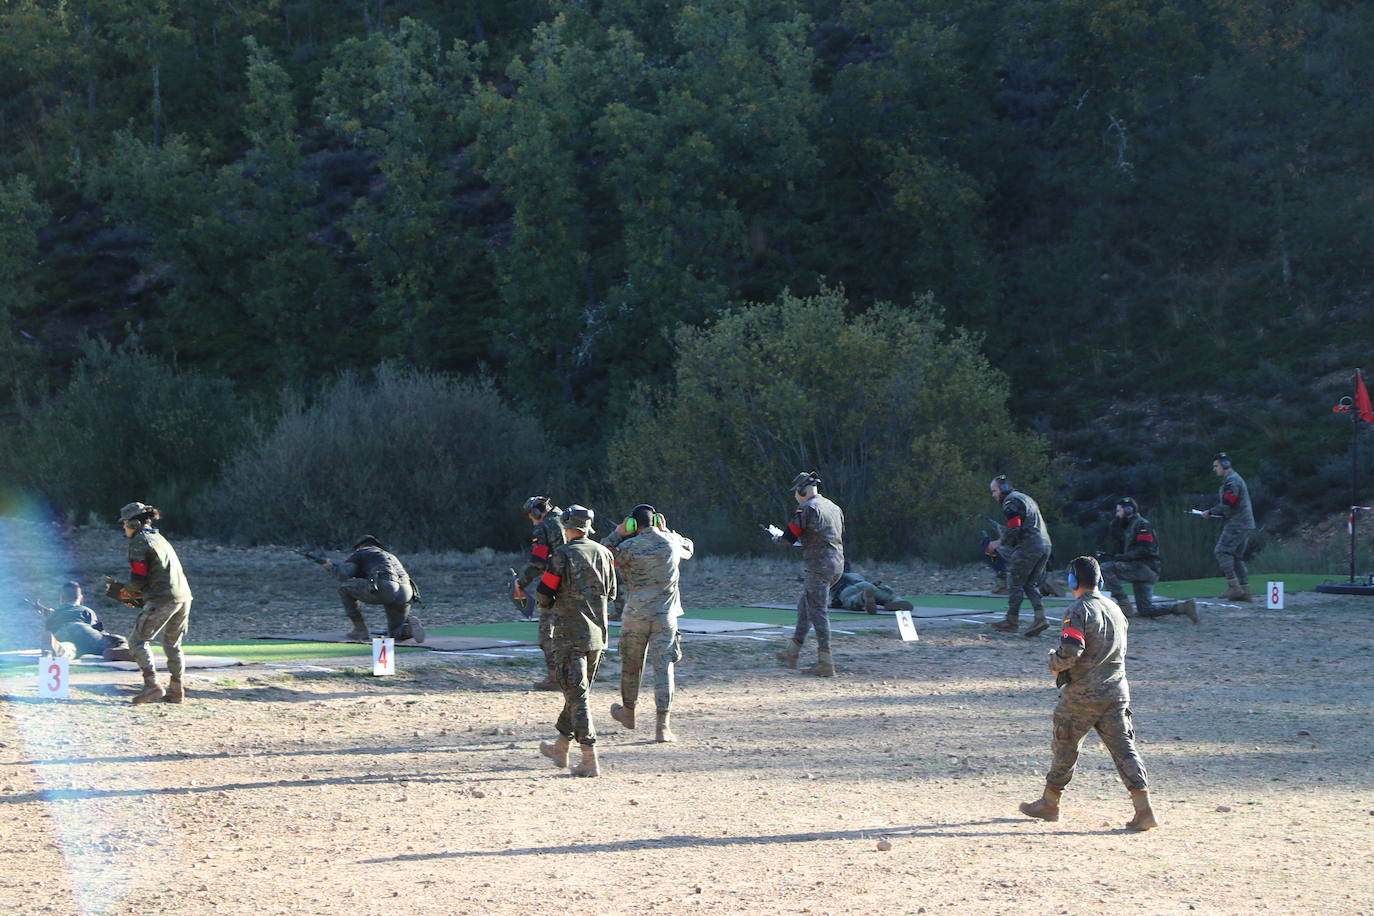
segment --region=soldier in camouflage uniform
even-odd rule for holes
[[[161,517],[157,508],[136,501],[121,508],[120,519],[125,536],[129,539],[128,560],[130,572],[127,583],[108,578],[108,595],[123,603],[140,608],[129,642],[130,653],[141,669],[145,689],[131,699],[135,705],[163,699],[179,704],[184,698],[182,642],[188,630],[190,609],[193,597],[178,557],[171,544],[151,525]],[[170,680],[165,689],[158,684],[152,654],[147,645],[160,634]]]
[[[790,487],[798,506],[785,531],[774,537],[775,543],[794,545],[800,543],[803,552],[804,574],[803,590],[798,602],[798,617],[793,636],[788,645],[777,653],[783,666],[795,668],[808,630],[814,627],[818,646],[817,664],[806,669],[806,673],[833,678],[835,671],[831,650],[828,611],[830,589],[843,573],[844,561],[843,543],[844,519],[840,506],[819,494],[820,477],[815,471],[799,473]]]
[[[1030,497],[1014,489],[1005,475],[999,475],[990,482],[990,493],[999,502],[1006,520],[1002,535],[999,539],[989,542],[987,552],[997,552],[1006,559],[1009,577],[1008,608],[1005,618],[991,625],[998,630],[1014,633],[1018,628],[1019,610],[1023,597],[1029,598],[1034,612],[1034,621],[1024,634],[1027,638],[1037,636],[1048,627],[1043,601],[1037,585],[1043,580],[1052,546],[1046,525],[1037,503]]]
[[[322,565],[339,580],[339,593],[348,618],[353,623],[353,630],[344,638],[353,641],[370,641],[371,637],[362,612],[362,604],[383,605],[387,622],[387,635],[398,641],[409,640],[423,644],[425,631],[419,619],[411,613],[411,602],[418,598],[418,591],[399,558],[385,549],[379,540],[371,535],[364,535],[355,545],[349,557],[340,565],[326,559]]]
[[[1136,502],[1130,497],[1124,497],[1116,503],[1114,517],[1109,528],[1109,543],[1111,551],[1098,556],[1107,589],[1126,616],[1137,615],[1148,619],[1168,615],[1185,615],[1195,624],[1199,622],[1195,600],[1157,602],[1153,601],[1153,586],[1159,581],[1161,560],[1154,528],[1139,512]],[[1131,583],[1135,595],[1135,606],[1125,592],[1125,583]]]
[[[913,606],[910,602],[897,598],[894,590],[880,583],[869,582],[863,576],[846,570],[831,587],[829,594],[829,607],[854,612],[864,611],[870,614],[876,614],[879,606],[889,610],[913,610]]]
[[[534,496],[526,500],[524,510],[532,524],[531,545],[527,565],[517,579],[518,596],[523,596],[547,568],[548,558],[553,550],[566,541],[560,516],[562,511],[547,496]],[[553,622],[553,614],[541,608],[539,623],[539,644],[543,652],[546,665],[546,678],[532,685],[535,690],[560,690],[554,666],[554,650],[550,634]]]
[[[1247,602],[1252,599],[1248,584],[1248,570],[1243,560],[1248,543],[1256,527],[1251,501],[1245,481],[1232,467],[1232,461],[1224,451],[1214,456],[1212,466],[1214,473],[1222,479],[1216,504],[1202,513],[1202,517],[1223,519],[1223,526],[1214,550],[1214,555],[1228,583],[1227,590],[1217,597],[1220,599]]]
[[[1022,813],[1049,821],[1058,820],[1061,794],[1073,776],[1082,740],[1090,730],[1096,730],[1130,793],[1136,814],[1125,826],[1139,832],[1157,826],[1148,795],[1146,769],[1135,745],[1125,666],[1127,646],[1127,621],[1117,606],[1098,591],[1100,571],[1095,559],[1081,556],[1071,563],[1069,584],[1075,598],[1064,619],[1060,645],[1049,653],[1049,669],[1057,674],[1056,684],[1063,689],[1054,713],[1053,760],[1041,799],[1019,805]]]
[[[681,658],[677,619],[683,614],[679,586],[680,561],[693,557],[694,542],[667,528],[666,521],[651,505],[641,504],[602,543],[613,551],[623,591],[624,607],[619,645],[622,667],[620,683],[622,704],[611,704],[611,716],[626,728],[635,729],[635,712],[646,653],[653,667],[656,714],[656,740],[663,743],[677,740],[670,727],[670,713],[674,690],[674,663]]]
[[[551,637],[554,648],[555,668],[564,696],[564,706],[555,726],[560,736],[554,742],[541,742],[540,751],[561,767],[567,767],[571,739],[577,738],[581,753],[580,763],[570,771],[577,776],[600,776],[595,744],[596,735],[590,712],[589,691],[607,643],[608,631],[607,605],[616,595],[614,560],[609,550],[587,537],[593,533],[593,511],[575,504],[561,514],[566,542],[553,550],[536,592],[537,603],[554,614]]]
[[[59,596],[63,604],[51,609],[39,606],[43,613],[45,630],[50,638],[54,654],[60,657],[77,658],[83,655],[97,655],[108,661],[118,660],[132,661],[133,657],[123,636],[107,632],[95,612],[83,604],[83,592],[79,582],[69,581],[61,586]]]

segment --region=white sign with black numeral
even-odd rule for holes
[[[44,656],[39,658],[38,671],[38,697],[45,699],[67,699],[69,694],[69,659],[60,657]]]
[[[911,612],[906,610],[896,611],[896,617],[902,641],[918,641],[919,637],[916,628]]]
[[[390,637],[372,639],[373,659],[373,672],[374,676],[395,675],[395,639]]]

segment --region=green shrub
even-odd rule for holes
[[[490,544],[517,544],[527,528],[519,507],[531,492],[552,490],[545,439],[536,422],[507,408],[488,381],[473,381],[383,366],[370,378],[349,372],[339,377],[311,404],[296,396],[287,397],[279,417],[226,465],[221,482],[205,502],[214,535],[239,541],[349,545],[362,533],[373,533],[390,547],[471,549]]]
[[[192,521],[190,505],[197,493],[214,479],[221,460],[241,441],[247,422],[242,403],[228,381],[177,368],[147,353],[136,341],[115,347],[103,340],[88,340],[67,384],[53,396],[37,404],[22,404],[6,430],[8,447],[0,456],[0,475],[12,485],[34,490],[56,510],[74,519],[90,513],[113,520],[120,506],[134,499],[154,504],[165,510],[170,528],[183,530]]]
[[[1015,429],[1007,409],[1008,387],[1005,377],[988,365],[972,335],[947,329],[927,300],[906,308],[880,303],[858,317],[847,317],[844,293],[826,289],[811,299],[784,294],[776,301],[727,312],[707,329],[687,328],[680,332],[673,387],[656,403],[645,392],[610,445],[609,477],[622,504],[650,501],[682,523],[685,532],[718,532],[715,549],[734,550],[762,543],[758,524],[785,521],[796,507],[786,486],[798,471],[817,469],[823,478],[822,491],[839,502],[847,517],[846,546],[854,555],[891,556],[920,552],[923,540],[949,519],[974,517],[996,509],[987,492],[987,480],[1002,470],[1029,487],[1043,486],[1050,473],[1044,440],[1036,434]]]

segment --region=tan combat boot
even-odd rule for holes
[[[827,650],[818,650],[817,663],[803,670],[803,673],[809,674],[821,677],[834,677],[836,673],[831,652]]]
[[[876,588],[872,585],[870,585],[865,588],[863,595],[863,603],[866,613],[873,615],[877,614]]]
[[[1248,584],[1248,582],[1238,581],[1231,599],[1242,602],[1249,602],[1253,599]]]
[[[787,646],[777,652],[776,657],[783,666],[789,668],[797,668],[799,656],[802,645],[794,640],[789,639]]]
[[[1197,609],[1197,602],[1193,599],[1186,599],[1175,604],[1172,610],[1172,613],[1185,616],[1195,625],[1200,622],[1199,615]]]
[[[158,684],[156,674],[152,672],[145,672],[143,675],[144,687],[143,691],[133,697],[130,703],[137,704],[144,704],[163,699],[165,695],[164,689]]]
[[[546,660],[547,675],[544,679],[531,685],[531,689],[538,691],[552,691],[561,689],[556,679],[553,664]]]
[[[586,777],[598,777],[600,773],[596,749],[594,744],[579,744],[581,754],[579,763],[569,771],[572,775]]]
[[[561,768],[567,768],[568,762],[570,739],[566,736],[561,735],[553,742],[540,742],[540,753],[553,761],[555,765]]]
[[[670,724],[670,711],[663,710],[656,712],[656,741],[659,743],[670,743],[678,741],[676,735],[671,731]]]
[[[618,722],[627,729],[633,730],[635,727],[635,707],[613,703],[610,708],[610,714],[613,719]]]
[[[1016,632],[1019,628],[1019,616],[1008,614],[1006,617],[991,624],[992,628],[1002,632]]]
[[[1047,784],[1040,799],[1032,803],[1023,803],[1019,804],[1019,810],[1026,815],[1048,821],[1057,821],[1059,817],[1059,803],[1063,791]]]
[[[169,681],[168,685],[164,692],[164,701],[172,703],[182,703],[185,695],[182,678],[173,677]]]
[[[1130,617],[1136,615],[1136,610],[1132,599],[1124,593],[1112,595],[1112,599],[1119,607],[1125,616]]]
[[[1235,600],[1237,593],[1240,592],[1240,584],[1238,580],[1234,578],[1228,578],[1226,590],[1215,598],[1218,600]]]
[[[896,599],[884,605],[886,610],[897,611],[914,611],[914,605],[910,602],[900,599]]]
[[[1151,808],[1147,790],[1131,790],[1130,792],[1135,811],[1134,817],[1125,825],[1127,829],[1135,831],[1143,831],[1155,828],[1158,824]]]

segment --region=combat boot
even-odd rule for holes
[[[884,605],[885,609],[893,611],[914,611],[914,605],[910,602],[900,599],[896,599]]]
[[[1019,810],[1026,815],[1048,821],[1057,821],[1059,817],[1059,803],[1063,790],[1055,788],[1047,784],[1040,799],[1032,803],[1023,803],[1019,804]]]
[[[579,744],[581,754],[579,763],[570,770],[571,775],[585,777],[596,777],[600,776],[599,764],[595,744]]]
[[[1147,790],[1131,790],[1130,793],[1135,811],[1134,817],[1125,825],[1126,829],[1136,831],[1143,831],[1155,828],[1158,824],[1152,811]]]
[[[1240,584],[1238,580],[1234,578],[1228,578],[1226,591],[1217,596],[1217,600],[1237,600],[1238,594],[1246,594],[1248,598],[1248,592],[1242,592]]]
[[[873,585],[869,585],[864,589],[863,596],[863,603],[864,609],[869,615],[877,615],[877,608],[876,589]]]
[[[1130,597],[1124,593],[1118,594],[1113,594],[1112,599],[1119,607],[1124,615],[1128,617],[1136,616],[1136,608]]]
[[[565,769],[568,765],[570,738],[561,734],[554,742],[540,742],[539,752],[553,761],[555,765]]]
[[[785,667],[794,669],[798,667],[798,661],[802,644],[793,639],[789,639],[787,646],[777,652],[776,656],[779,662]]]
[[[145,704],[165,698],[165,691],[158,683],[155,672],[143,672],[144,689],[130,700],[132,704]]]
[[[635,727],[635,707],[618,704],[613,703],[610,708],[610,714],[613,719],[618,722],[627,729],[633,730]]]
[[[1172,610],[1173,614],[1186,616],[1196,626],[1200,621],[1197,609],[1197,602],[1193,599],[1186,599],[1175,604]]]
[[[831,652],[827,650],[818,650],[818,655],[816,664],[803,670],[803,673],[809,674],[821,677],[834,677],[836,673]]]
[[[413,615],[407,615],[407,628],[409,632],[408,638],[418,644],[422,644],[426,637],[426,631],[418,618]]]
[[[352,624],[352,628],[350,632],[345,635],[344,640],[350,642],[370,642],[371,638],[371,634],[367,628],[365,620],[361,615],[355,616],[350,615],[349,619]]]
[[[547,673],[544,679],[533,684],[532,689],[538,691],[547,691],[562,690],[556,679],[553,665],[546,661]]]
[[[1015,615],[1009,613],[1001,620],[993,622],[991,625],[993,629],[1004,632],[1016,632],[1019,628],[1019,615]]]
[[[1233,599],[1242,602],[1250,602],[1253,598],[1247,582],[1243,581],[1238,581]]]
[[[163,699],[167,702],[174,703],[182,703],[185,696],[184,688],[182,678],[174,677],[170,679],[165,691]]]
[[[666,710],[660,710],[656,712],[656,741],[659,743],[670,743],[678,741],[676,735],[671,731],[670,724],[670,711]]]
[[[1048,628],[1049,624],[1043,609],[1038,609],[1032,624],[1023,634],[1026,638],[1033,638],[1037,636]]]

